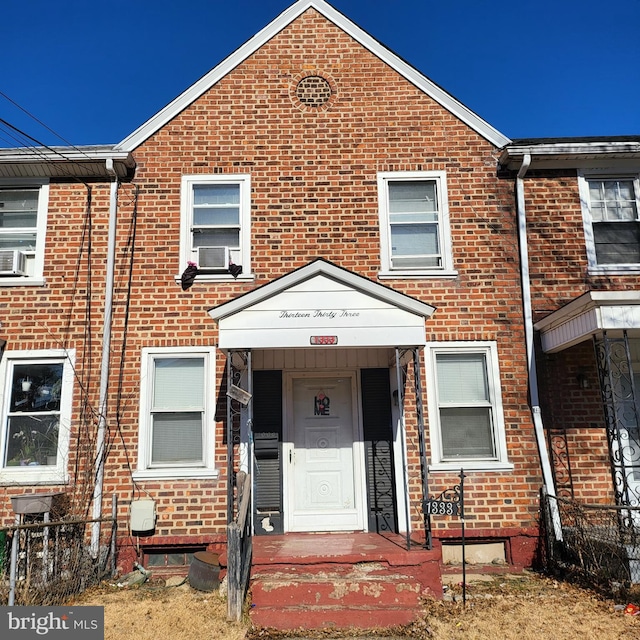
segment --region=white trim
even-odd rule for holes
[[[10,364],[22,361],[22,363],[39,363],[52,360],[63,363],[62,385],[59,418],[57,461],[56,466],[38,467],[34,466],[22,467],[0,467],[0,485],[24,485],[65,484],[69,481],[68,470],[69,445],[72,420],[72,405],[75,375],[75,349],[46,349],[39,350],[5,351],[0,366],[0,399],[0,416],[2,421],[0,431],[0,465],[4,464],[4,454],[6,447],[7,426],[6,421],[7,408],[10,400]]]
[[[137,467],[133,474],[133,480],[143,480],[173,478],[218,478],[219,472],[215,467],[215,380],[216,352],[215,347],[152,347],[142,349],[140,384],[140,405],[138,439],[138,456]],[[182,466],[150,467],[150,432],[151,422],[150,418],[153,365],[155,358],[172,357],[203,357],[205,365],[203,435],[203,464],[196,466]]]
[[[578,170],[578,183],[585,238],[585,244],[589,275],[637,275],[640,271],[640,263],[598,264],[596,254],[589,186],[589,180],[604,180],[608,179],[633,180],[636,200],[636,211],[637,215],[636,222],[640,225],[640,174],[636,171],[617,170],[613,167],[594,170]]]
[[[194,185],[227,183],[239,185],[240,193],[240,251],[229,251],[233,262],[243,267],[243,273],[236,279],[241,280],[253,279],[251,269],[251,174],[195,174],[193,175],[183,175],[181,181],[181,215],[180,238],[180,261],[175,279],[179,282],[182,274],[189,261],[197,262],[197,252],[192,250],[192,215],[193,189]],[[234,281],[233,276],[229,273],[203,273],[196,276],[197,282]]]
[[[298,0],[222,62],[215,67],[116,146],[113,151],[132,151],[170,121],[177,115],[308,9],[313,8],[375,55],[410,82],[498,148],[508,145],[510,140],[449,94],[424,76],[323,0]]]
[[[36,246],[33,256],[29,275],[20,277],[0,277],[0,287],[9,286],[41,286],[45,284],[44,277],[45,255],[49,191],[49,179],[1,179],[0,188],[8,190],[30,188],[38,188],[38,198],[37,217],[35,230],[36,236]]]
[[[453,261],[450,227],[447,180],[445,171],[400,171],[396,172],[379,172],[377,176],[379,225],[381,245],[381,270],[378,276],[382,278],[405,277],[428,277],[432,275],[442,277],[453,277],[457,276]],[[440,247],[442,266],[438,267],[411,269],[392,269],[392,258],[389,207],[389,181],[410,181],[435,182],[436,188],[438,223],[438,240]]]
[[[540,331],[543,351],[547,353],[557,352],[566,349],[587,339],[601,331],[630,330],[640,330],[640,290],[629,290],[627,291],[591,291],[575,299],[536,323],[535,329]]]
[[[211,309],[207,312],[213,319],[218,321],[233,315],[288,289],[298,284],[306,281],[318,275],[322,275],[404,310],[428,318],[436,311],[434,307],[409,296],[377,283],[343,268],[337,266],[323,259],[318,259],[269,283]]]
[[[425,349],[427,373],[426,377],[431,446],[431,461],[429,471],[455,471],[460,469],[482,471],[511,471],[514,467],[508,460],[506,437],[497,345],[494,341],[453,341],[449,342],[428,342]],[[443,353],[479,353],[484,355],[489,391],[489,399],[492,409],[492,423],[495,453],[495,459],[462,458],[453,460],[442,460],[442,449],[436,363],[436,356]]]
[[[324,378],[329,379],[350,378],[351,384],[352,433],[353,437],[352,452],[354,495],[355,504],[354,509],[357,513],[358,522],[355,526],[352,521],[347,525],[339,525],[321,529],[327,531],[354,530],[365,530],[367,526],[367,500],[365,470],[364,440],[361,408],[360,404],[361,392],[359,370],[347,369],[343,370],[284,370],[283,390],[286,402],[284,408],[282,457],[283,461],[283,511],[285,515],[284,533],[298,531],[314,531],[318,529],[294,525],[295,514],[292,495],[295,482],[294,466],[288,462],[296,453],[293,445],[295,441],[293,384],[295,379],[309,379]],[[322,514],[311,514],[314,519]],[[336,522],[337,518],[331,517],[331,522]]]

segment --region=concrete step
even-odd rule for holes
[[[354,609],[336,605],[332,607],[318,607],[314,606],[270,608],[271,607],[255,608],[251,609],[251,620],[254,625],[261,628],[271,628],[285,631],[335,628],[333,629],[370,629],[389,628],[408,625],[416,618],[418,612],[403,608],[398,609],[361,607]]]
[[[385,627],[409,624],[419,612],[422,590],[420,582],[413,576],[382,564],[375,562],[329,568],[273,568],[261,567],[252,574],[251,592],[252,602],[250,613],[253,624],[257,626],[283,629],[336,627],[373,628],[381,626]]]

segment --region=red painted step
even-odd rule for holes
[[[251,577],[251,620],[255,626],[282,630],[332,628],[348,628],[369,629],[394,627],[408,624],[421,614],[421,601],[424,596],[439,598],[442,594],[440,575],[440,550],[404,549],[396,541],[369,534],[335,534],[324,536],[289,535],[265,540],[254,538],[254,556]]]
[[[338,606],[327,607],[306,606],[308,607],[298,607],[251,609],[251,619],[253,624],[259,627],[283,630],[336,628],[337,629],[347,629],[351,628],[362,629],[388,628],[408,625],[416,618],[416,612],[408,609],[398,609],[364,608],[350,609]]]

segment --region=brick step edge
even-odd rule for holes
[[[253,625],[259,628],[270,628],[280,630],[302,630],[331,628],[336,629],[359,629],[359,630],[402,627],[412,623],[420,616],[422,610],[418,607],[404,608],[395,608],[377,607],[373,608],[361,607],[352,608],[337,605],[325,607],[306,606],[302,607],[253,607],[250,611],[250,618]]]
[[[300,583],[296,581],[282,582],[268,580],[252,582],[251,589],[252,601],[255,605],[281,607],[304,605],[310,606],[314,605],[329,606],[339,603],[344,606],[358,606],[414,607],[419,604],[421,592],[419,584],[403,581],[330,580]]]

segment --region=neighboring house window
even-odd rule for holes
[[[581,175],[581,190],[589,266],[593,269],[609,271],[613,269],[637,271],[640,267],[640,184],[637,175],[622,176]]]
[[[227,175],[198,175],[182,176],[182,208],[181,267],[185,268],[190,260],[198,265],[198,279],[223,279],[232,277],[229,268],[231,264],[243,267],[241,277],[251,274],[250,252],[250,175]]]
[[[454,275],[449,222],[446,173],[438,171],[378,173],[379,215],[380,221],[382,273],[390,275]]]
[[[506,444],[496,344],[492,342],[455,343],[431,343],[427,345],[429,417],[432,448],[432,468],[437,469],[503,469],[512,468],[507,461]]]
[[[6,352],[0,370],[0,376],[4,381],[1,398],[2,416],[2,432],[1,436],[2,458],[0,482],[27,484],[66,482],[66,463],[68,456],[69,432],[73,383],[73,354],[56,350],[39,352]]]
[[[215,402],[213,372],[215,364],[215,354],[212,349],[189,348],[164,350],[144,349],[142,368],[140,433],[138,474],[142,476],[172,477],[181,476],[197,477],[214,474],[214,408]]]
[[[24,284],[34,279],[42,280],[44,263],[44,246],[48,200],[48,184],[28,182],[6,185],[0,182],[0,286],[7,285]]]

